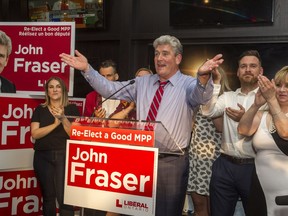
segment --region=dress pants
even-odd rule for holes
[[[241,164],[237,164],[230,161],[223,157],[219,156],[213,164],[212,169],[212,174],[210,184],[210,198],[211,212],[211,216],[234,216],[235,207],[240,196],[245,212],[246,212],[248,200],[252,178],[252,174],[255,167],[254,163]]]
[[[156,198],[156,216],[181,216],[184,204],[188,181],[189,163],[189,159],[187,151],[184,155],[179,156],[167,155],[159,156],[158,165],[157,187]]]
[[[65,150],[51,150],[49,151],[35,151],[33,164],[35,173],[38,180],[39,180],[43,198],[43,216],[56,216],[56,198],[59,204],[59,210],[60,216],[74,216],[74,211],[73,206],[63,204],[64,198],[64,188],[65,166]]]

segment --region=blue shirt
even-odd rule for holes
[[[179,71],[169,79],[169,83],[165,86],[163,95],[156,119],[156,121],[161,121],[177,144],[180,148],[185,148],[189,145],[192,127],[192,121],[193,111],[196,107],[209,101],[212,96],[213,88],[213,83],[211,77],[206,86],[201,85],[200,81],[196,78],[183,74]],[[137,113],[137,120],[146,120],[149,109],[155,93],[159,86],[159,78],[158,74],[154,74],[135,78],[135,83],[126,87],[113,96],[112,98],[125,100],[130,102],[133,101],[136,103]],[[90,66],[90,70],[82,74],[92,87],[104,97],[108,97],[127,84],[131,81],[114,82],[109,81],[92,68]]]

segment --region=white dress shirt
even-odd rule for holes
[[[239,123],[235,121],[228,117],[225,111],[226,108],[230,107],[234,109],[240,109],[237,104],[240,104],[247,110],[254,102],[255,95],[258,89],[257,88],[247,94],[243,94],[240,88],[235,91],[224,92],[223,94],[218,97],[220,90],[221,86],[217,84],[214,84],[214,88],[213,95],[212,99],[205,105],[201,107],[203,115],[210,117],[217,117],[223,115],[223,128],[222,137],[221,152],[222,152],[228,155],[243,158],[255,157],[255,152],[252,146],[252,141],[251,137],[246,137],[239,135],[237,129]]]

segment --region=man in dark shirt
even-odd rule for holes
[[[12,45],[10,37],[6,35],[6,33],[0,30],[0,92],[3,93],[16,93],[16,88],[14,84],[13,83],[2,76],[1,75],[2,71],[3,71],[7,64],[9,59],[9,55],[11,54],[12,49]]]

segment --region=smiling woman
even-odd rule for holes
[[[66,117],[66,115],[73,116],[79,116],[79,111],[75,104],[69,104],[68,99],[68,93],[64,81],[58,77],[52,77],[45,83],[45,102],[37,107],[33,113],[31,121],[31,135],[34,140],[35,138],[34,151],[35,149],[33,165],[36,176],[39,181],[43,197],[43,211],[44,215],[56,215],[56,207],[55,200],[56,198],[59,204],[60,214],[70,215],[74,215],[73,206],[65,205],[64,202],[64,177],[65,169],[66,147],[66,141],[69,137],[71,125],[70,121]]]
[[[288,120],[288,66],[283,66],[275,75],[274,79],[271,81],[266,77],[262,75],[258,77],[258,83],[260,87],[255,97],[253,105],[245,112],[240,121],[238,126],[238,130],[241,135],[248,136],[253,135],[253,146],[256,152],[255,164],[257,172],[254,172],[254,180],[251,187],[253,189],[250,195],[250,202],[249,215],[258,215],[260,209],[267,211],[265,215],[272,216],[278,212],[278,215],[286,215],[288,211],[288,206],[278,205],[275,202],[275,197],[279,196],[284,196],[288,194],[288,188],[286,183],[288,180],[288,172],[287,168],[288,164],[287,152],[288,138],[287,128]],[[267,106],[266,111],[261,108],[264,104]],[[258,198],[263,197],[263,199]]]

